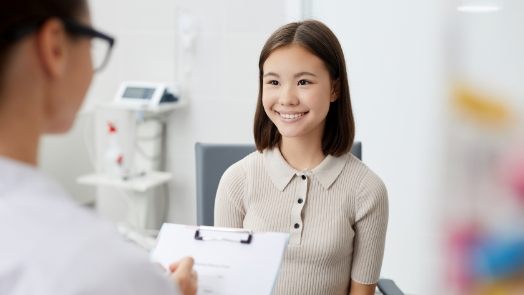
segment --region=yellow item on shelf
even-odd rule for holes
[[[503,127],[510,123],[512,116],[511,108],[502,99],[494,97],[480,91],[463,85],[460,85],[453,88],[453,103],[458,110],[482,124],[487,124],[494,127]]]

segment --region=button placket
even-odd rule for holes
[[[306,201],[309,182],[309,178],[304,174],[300,174],[297,180],[299,181],[294,202],[292,209],[291,224],[291,230],[290,243],[295,245],[300,244],[303,228],[302,211]]]

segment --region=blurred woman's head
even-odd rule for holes
[[[40,124],[40,131],[52,133],[63,132],[69,129],[86,93],[92,78],[93,68],[91,60],[90,38],[75,28],[79,27],[90,28],[90,21],[86,0],[14,0],[4,2],[0,11],[0,116],[9,116],[5,112],[21,111],[25,108],[31,108],[33,119]],[[25,120],[20,124],[31,124]]]
[[[88,9],[86,0],[18,0],[14,1],[7,1],[3,3],[0,12],[0,70],[4,69],[6,61],[15,44],[26,34],[36,29],[46,21],[51,18],[66,19],[73,19],[75,20],[88,17]]]

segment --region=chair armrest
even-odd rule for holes
[[[382,294],[387,295],[404,295],[404,294],[398,287],[394,282],[393,280],[387,279],[379,279],[378,283],[377,284],[378,288]]]

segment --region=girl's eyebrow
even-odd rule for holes
[[[317,77],[316,75],[310,72],[299,72],[294,75],[294,78],[298,78],[297,77],[309,75],[310,76]],[[273,72],[268,72],[263,75],[263,77],[272,76],[276,77],[280,77],[279,75]]]
[[[295,74],[294,77],[297,78],[301,76],[305,76],[306,75],[316,77],[316,75],[310,72],[302,72]]]
[[[263,77],[272,76],[279,77],[279,75],[275,73],[271,72],[267,72],[269,73],[265,73],[263,76]]]

